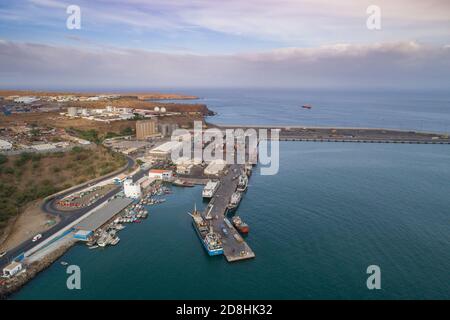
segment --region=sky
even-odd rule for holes
[[[0,0],[0,87],[7,88],[75,89],[104,88],[213,87],[244,87],[341,88],[446,88],[450,86],[450,0],[333,0],[130,0],[126,1],[108,0],[20,0],[10,1]],[[68,29],[65,24],[70,14],[66,12],[68,5],[77,5],[81,10],[81,29]],[[370,14],[366,11],[371,4],[380,7],[381,30],[369,30],[365,24]]]

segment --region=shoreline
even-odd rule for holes
[[[450,144],[450,141],[446,135],[435,138],[439,134],[426,132],[420,132],[408,130],[400,130],[377,128],[359,128],[325,127],[292,126],[282,125],[274,126],[252,125],[243,125],[239,126],[229,125],[217,125],[212,123],[208,123],[209,126],[221,129],[249,128],[254,129],[264,129],[271,128],[280,129],[280,140],[289,141],[313,141],[317,142],[321,141],[332,142],[360,142],[364,143],[377,142],[381,142],[435,144]],[[15,292],[19,290],[38,274],[49,267],[72,247],[77,243],[69,241],[53,248],[36,261],[31,262],[27,267],[25,272],[14,278],[11,285],[0,287],[0,299],[6,299]],[[59,192],[64,193],[71,190],[70,189]],[[364,139],[372,139],[370,141]]]
[[[34,279],[37,275],[47,269],[52,265],[60,258],[70,249],[77,243],[74,241],[72,241],[56,248],[48,253],[42,258],[29,264],[24,270],[26,271],[21,273],[12,278],[14,281],[10,285],[6,286],[0,286],[0,300],[6,300],[12,295],[17,292],[29,282]]]

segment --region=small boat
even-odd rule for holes
[[[66,266],[70,263],[63,261],[61,261],[60,264],[64,266]]]
[[[232,195],[229,203],[227,207],[230,210],[235,210],[238,206],[241,200],[242,194],[241,192],[237,191],[232,194]]]
[[[301,108],[306,109],[312,109],[312,106],[308,104],[306,104],[301,106],[303,107]]]
[[[120,238],[116,236],[116,237],[111,240],[110,244],[112,245],[116,245],[118,242],[119,244]]]
[[[238,186],[237,187],[237,191],[241,192],[245,192],[247,190],[248,184],[248,178],[246,174],[243,174],[239,176]]]
[[[232,222],[233,224],[240,233],[244,234],[248,234],[249,230],[249,229],[248,225],[244,222],[243,222],[239,216],[236,216],[232,218]]]

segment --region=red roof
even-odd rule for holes
[[[152,169],[148,172],[153,173],[162,173],[171,172],[170,170],[156,169]]]

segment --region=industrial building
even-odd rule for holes
[[[17,103],[30,104],[34,102],[39,101],[39,98],[34,97],[30,97],[24,96],[23,97],[19,97],[13,100]]]
[[[172,151],[181,150],[183,143],[178,141],[170,141],[161,145],[150,150],[149,155],[153,158],[163,160],[167,160],[171,158]]]
[[[128,179],[126,179],[123,184],[124,188],[124,193],[126,197],[136,199],[142,196],[141,186],[140,183],[136,182],[132,182],[134,181],[130,178]]]
[[[176,170],[177,174],[190,174],[192,169],[195,165],[200,165],[202,164],[202,160],[197,158],[191,159],[188,157],[182,157],[173,162],[176,164]]]
[[[213,175],[217,176],[218,175],[225,169],[226,165],[226,161],[225,161],[221,159],[218,159],[211,161],[207,167],[205,168],[204,173],[206,175]]]
[[[147,120],[137,121],[136,124],[136,138],[139,140],[144,140],[158,135],[158,131],[157,120],[151,119],[152,120]]]
[[[69,107],[68,106],[67,113],[70,117],[74,117],[77,116],[78,112],[78,108],[76,107]]]
[[[74,238],[78,240],[85,241],[89,241],[89,239],[92,235],[94,233],[90,230],[79,230],[74,234]]]
[[[171,181],[173,176],[173,175],[171,170],[167,170],[151,169],[149,172],[149,178],[153,179],[152,178],[164,181]]]
[[[13,276],[20,272],[22,269],[23,268],[21,263],[14,261],[8,265],[3,269],[3,273],[4,277],[8,277],[8,278]]]
[[[171,137],[173,132],[177,129],[178,129],[178,124],[174,123],[162,123],[158,124],[158,130],[163,137]]]
[[[110,220],[121,211],[131,204],[133,201],[133,199],[125,198],[117,198],[110,201],[104,206],[94,212],[75,226],[74,228],[78,230],[95,231]]]

